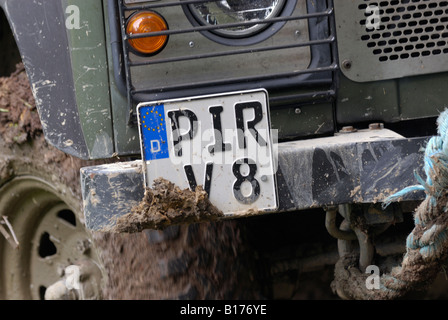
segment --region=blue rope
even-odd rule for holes
[[[418,252],[425,263],[439,258],[444,253],[448,244],[448,228],[446,224],[448,220],[445,222],[438,218],[442,217],[448,210],[445,203],[440,203],[448,187],[448,109],[441,113],[437,120],[438,130],[438,136],[431,137],[426,146],[424,156],[424,171],[426,175],[426,181],[416,172],[413,172],[419,185],[407,187],[385,199],[383,203],[383,209],[391,203],[403,198],[407,193],[424,190],[426,194],[426,198],[418,208],[414,214],[414,219],[415,229],[407,236],[406,245],[407,250],[401,268],[406,268],[406,265],[414,263],[415,256],[410,256],[410,253]]]
[[[416,180],[421,184],[407,187],[385,199],[383,203],[383,208],[385,208],[393,202],[395,202],[411,192],[421,191],[425,191],[430,200],[432,206],[435,206],[438,198],[448,184],[448,144],[445,145],[444,140],[441,136],[433,136],[428,142],[425,150],[424,161],[424,170],[426,174],[426,182],[415,170],[414,173]],[[438,172],[443,173],[444,170],[446,174],[442,176],[434,182],[432,177],[438,173]],[[448,116],[447,118],[448,111],[444,111],[444,119],[448,120]],[[448,124],[443,123],[444,128],[448,127]],[[446,135],[446,128],[442,133]]]

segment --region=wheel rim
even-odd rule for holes
[[[70,190],[56,187],[39,178],[31,176],[21,176],[13,179],[0,188],[0,216],[7,216],[20,245],[19,249],[15,249],[0,235],[0,296],[4,299],[43,299],[47,288],[54,283],[61,280],[64,275],[65,268],[70,265],[87,260],[97,265],[97,257],[90,243],[90,239],[82,224],[76,217],[76,197],[70,194]],[[95,282],[94,286],[99,286],[100,280],[96,277],[89,277],[91,281]]]

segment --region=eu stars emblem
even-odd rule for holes
[[[169,158],[165,116],[164,105],[156,105],[154,106],[141,106],[139,109],[140,124],[142,135],[144,149],[143,152],[144,160],[149,161],[159,159]]]

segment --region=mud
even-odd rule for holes
[[[172,225],[183,223],[193,223],[216,220],[224,214],[209,201],[207,193],[199,185],[194,192],[189,189],[182,190],[177,186],[171,182],[163,178],[155,179],[152,188],[146,188],[144,197],[140,204],[132,208],[131,212],[118,218],[114,226],[108,232],[129,233],[139,232],[145,229],[153,229],[160,230]]]
[[[20,144],[41,135],[42,129],[29,82],[22,63],[16,65],[16,70],[12,73],[10,77],[0,77],[0,133],[6,142],[11,145],[15,143]]]
[[[249,248],[244,237],[245,233],[238,224],[233,221],[218,221],[186,225],[170,226],[162,231],[154,230],[146,230],[142,232],[129,234],[103,233],[96,233],[94,237],[102,259],[107,277],[103,293],[105,299],[119,300],[148,299],[194,299],[198,300],[209,299],[257,299],[257,284],[251,263],[254,253]]]

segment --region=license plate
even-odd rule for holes
[[[257,211],[269,211],[277,209],[277,192],[275,174],[277,168],[276,156],[270,124],[268,97],[266,90],[256,90],[143,103],[137,105],[142,153],[145,164],[145,183],[150,188],[156,178],[162,177],[174,183],[183,189],[188,188],[194,191],[199,184],[208,193],[210,201],[225,214],[240,214]]]

